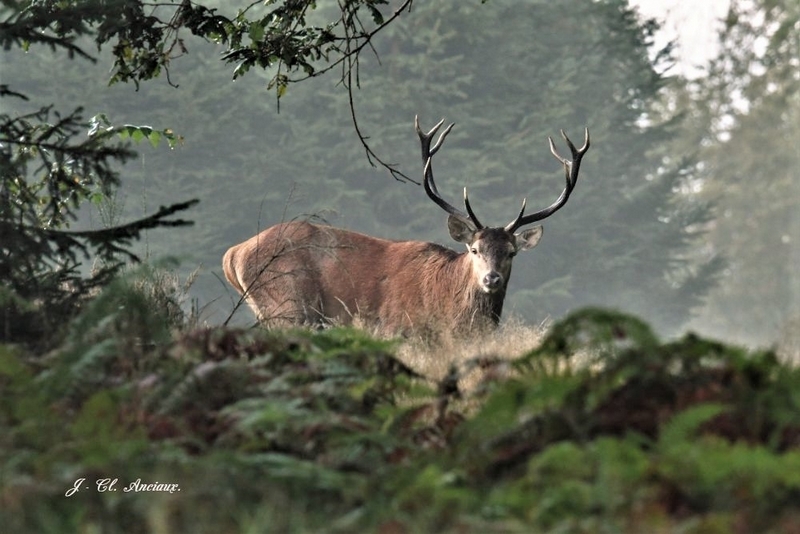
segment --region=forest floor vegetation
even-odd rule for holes
[[[691,335],[663,342],[639,318],[600,309],[581,310],[544,328],[511,323],[483,340],[431,346],[376,339],[356,329],[266,331],[260,328],[185,327],[166,303],[179,296],[122,278],[97,295],[67,327],[58,345],[42,355],[20,344],[0,344],[0,520],[9,532],[474,532],[759,532],[796,533],[800,517],[800,369],[771,350],[752,351]]]

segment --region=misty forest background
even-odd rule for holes
[[[643,20],[624,1],[494,2],[419,2],[371,40],[351,81],[358,125],[374,153],[416,182],[422,177],[413,115],[427,128],[443,117],[457,124],[437,160],[437,180],[443,194],[457,204],[463,187],[468,185],[479,217],[491,224],[504,224],[514,216],[523,196],[534,209],[551,203],[563,186],[562,171],[547,149],[547,135],[560,141],[559,128],[576,140],[587,125],[593,138],[577,189],[566,208],[544,223],[546,235],[537,249],[516,261],[505,312],[534,325],[590,304],[635,312],[668,336],[689,328],[730,340],[761,345],[796,340],[800,314],[800,180],[799,11],[796,2],[734,2],[720,29],[720,52],[700,77],[689,80],[673,75],[674,49],[654,49],[657,21]],[[121,186],[82,209],[71,229],[98,229],[148,215],[161,206],[196,198],[201,203],[181,216],[196,221],[193,227],[149,231],[132,249],[153,263],[169,257],[179,260],[182,279],[200,268],[190,291],[201,322],[217,324],[227,319],[238,298],[221,277],[220,258],[228,247],[279,221],[316,213],[332,224],[388,238],[429,240],[449,244],[443,215],[416,185],[370,163],[355,131],[341,68],[300,83],[268,88],[276,68],[244,70],[219,60],[226,47],[187,34],[181,36],[187,50],[153,81],[109,84],[113,60],[109,46],[99,51],[88,38],[75,43],[98,58],[96,63],[40,47],[2,53],[2,82],[30,99],[2,98],[3,112],[13,117],[50,104],[64,114],[82,105],[85,120],[102,113],[114,125],[135,124],[170,130],[183,139],[172,149],[134,146],[139,155],[120,168]],[[307,18],[325,20],[336,6],[323,1]],[[204,4],[234,16],[230,3],[209,1]],[[233,322],[248,325],[253,317],[243,308]]]
[[[378,0],[148,3],[140,0],[2,0],[0,9],[0,524],[14,532],[382,532],[567,532],[796,533],[800,518],[800,123],[800,4],[795,0],[735,0],[717,27],[720,53],[693,79],[674,75],[675,49],[655,47],[659,22],[640,17],[625,0],[425,1]],[[546,222],[542,244],[516,260],[503,326],[491,335],[432,346],[412,340],[381,340],[355,329],[271,330],[260,329],[221,276],[220,259],[227,248],[282,220],[311,217],[383,237],[448,242],[444,214],[424,195],[414,117],[429,129],[441,116],[457,123],[435,163],[438,187],[455,204],[467,185],[479,219],[503,225],[515,215],[524,196],[533,210],[551,203],[563,188],[563,172],[546,145],[562,128],[577,142],[585,125],[593,139],[569,204]],[[179,486],[175,493],[124,491],[137,481]],[[94,482],[108,479],[118,487],[104,492]]]

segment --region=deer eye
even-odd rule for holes
[[[476,254],[478,253],[477,248],[473,247],[470,250],[470,251],[472,254]]]

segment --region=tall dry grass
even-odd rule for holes
[[[442,381],[448,374],[457,373],[459,390],[466,392],[473,391],[485,377],[485,362],[500,361],[510,361],[519,358],[539,346],[547,329],[547,324],[533,325],[524,323],[520,318],[512,317],[505,320],[497,330],[481,335],[466,337],[458,337],[444,333],[434,343],[418,338],[411,338],[404,341],[398,348],[396,355],[402,362],[420,374],[436,382]],[[511,372],[511,366],[491,365],[491,373]]]

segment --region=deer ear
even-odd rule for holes
[[[536,246],[541,238],[543,233],[543,228],[540,224],[518,234],[515,234],[517,250],[521,251],[530,249]]]
[[[469,221],[464,218],[456,216],[451,214],[448,218],[448,229],[451,237],[458,242],[467,244],[472,243],[474,235],[477,230],[475,226]]]

